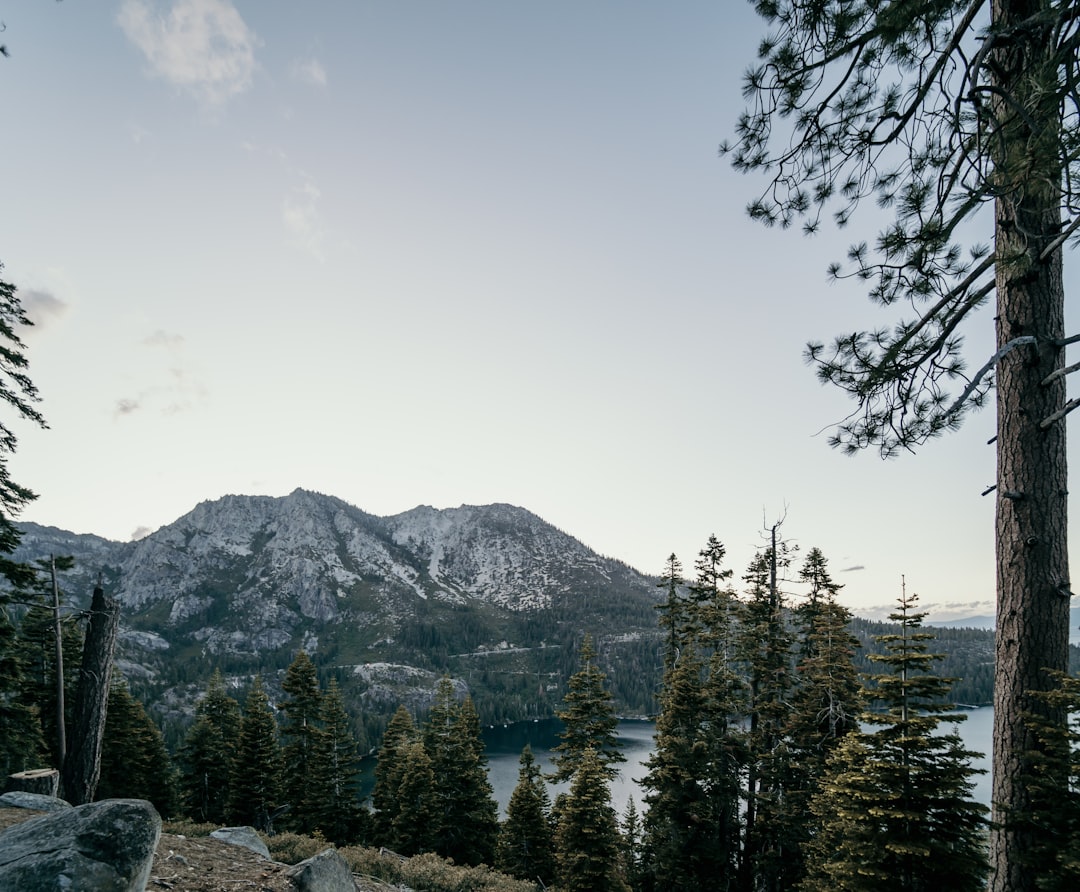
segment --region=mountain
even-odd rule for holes
[[[929,621],[925,624],[933,627],[950,628],[969,628],[993,630],[996,624],[996,618],[991,615],[979,615],[944,621]],[[1070,611],[1069,628],[1069,638],[1070,644],[1076,645],[1080,644],[1080,607],[1072,607]]]
[[[65,596],[74,607],[85,606],[97,577],[122,604],[121,667],[131,683],[167,717],[180,720],[214,667],[239,680],[261,672],[271,685],[301,647],[310,653],[323,674],[334,673],[373,731],[400,702],[423,700],[439,675],[448,672],[470,689],[485,722],[549,715],[562,696],[560,684],[573,669],[582,633],[593,632],[605,667],[620,666],[619,680],[609,671],[619,709],[629,713],[650,712],[657,676],[655,582],[618,561],[601,556],[525,509],[503,504],[438,510],[424,505],[393,517],[377,517],[332,496],[298,490],[283,498],[232,495],[198,504],[191,512],[137,542],[121,543],[27,523],[16,558],[26,560],[61,554],[75,556],[77,566],[61,581]]]

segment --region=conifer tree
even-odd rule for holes
[[[437,786],[437,779],[423,742],[417,739],[404,744],[399,753],[401,764],[400,782],[397,791],[398,806],[392,825],[394,850],[403,855],[413,855],[436,850],[435,830],[440,826],[441,814],[434,794]]]
[[[281,687],[289,697],[278,704],[284,719],[281,727],[282,753],[282,790],[284,801],[291,806],[284,822],[289,829],[308,834],[315,828],[313,812],[317,799],[311,798],[313,763],[322,733],[321,722],[322,696],[315,667],[307,653],[301,649],[287,670]]]
[[[438,686],[435,701],[424,727],[423,740],[438,784],[433,792],[437,815],[434,830],[434,851],[459,863],[475,864],[492,862],[498,827],[497,808],[486,772],[486,763],[477,715],[470,698],[458,705],[452,681],[444,675]]]
[[[568,795],[561,810],[556,840],[556,847],[560,889],[570,892],[628,892],[628,887],[620,871],[620,857],[621,842],[614,811],[611,805],[606,766],[592,747],[588,747],[581,755]]]
[[[794,687],[792,637],[785,621],[783,594],[780,589],[780,575],[790,564],[791,550],[777,535],[779,523],[771,528],[771,544],[754,557],[744,579],[749,584],[747,600],[743,603],[738,652],[747,670],[749,726],[746,741],[747,771],[742,876],[743,889],[755,888],[770,892],[785,888],[795,842],[791,836],[784,804],[791,759],[786,734],[790,698]]]
[[[1064,727],[1036,715],[1029,717],[1033,732],[1040,745],[1030,756],[1033,762],[1032,801],[1028,812],[1012,816],[1015,822],[1029,830],[1035,842],[1025,861],[1025,867],[1035,873],[1037,888],[1042,892],[1071,892],[1080,887],[1080,678],[1063,675],[1059,677],[1059,689],[1041,695],[1050,700],[1053,707],[1064,710],[1069,717]],[[1061,778],[1068,779],[1063,787]]]
[[[787,865],[784,874],[787,887],[799,879],[804,871],[803,850],[817,823],[808,806],[818,792],[828,756],[845,735],[858,727],[858,717],[863,707],[862,687],[853,660],[859,641],[848,629],[851,613],[835,600],[841,586],[833,582],[828,572],[827,561],[818,548],[809,551],[800,571],[799,578],[810,586],[805,599],[794,612],[799,635],[797,681],[786,731],[791,752],[791,758],[785,792],[785,811],[789,837],[795,842],[787,853]]]
[[[541,771],[534,758],[530,747],[526,744],[520,756],[519,780],[508,802],[506,817],[499,831],[496,864],[498,870],[524,880],[550,885],[554,880],[555,868],[553,835],[549,823],[550,802]]]
[[[601,766],[605,778],[609,780],[618,772],[614,765],[625,761],[625,756],[617,749],[620,745],[615,731],[618,721],[614,711],[612,694],[605,688],[606,677],[596,664],[596,654],[591,635],[585,634],[579,656],[581,669],[570,677],[562,709],[555,712],[564,725],[559,744],[554,747],[554,770],[548,778],[555,782],[565,781],[573,777],[587,749],[592,749]]]
[[[357,777],[359,770],[358,747],[352,731],[342,695],[335,679],[331,678],[322,700],[320,716],[321,731],[314,743],[315,750],[311,765],[308,791],[304,800],[313,828],[320,830],[325,838],[338,845],[350,844],[367,838],[368,814],[359,801]]]
[[[24,653],[18,646],[17,630],[4,607],[0,604],[0,778],[14,773],[45,766],[46,750],[38,706],[26,696],[26,669]]]
[[[986,404],[992,386],[997,403],[996,556],[997,581],[993,793],[995,814],[991,829],[993,892],[1032,892],[1038,876],[1023,863],[1035,840],[1010,817],[1027,812],[1035,741],[1024,715],[1042,713],[1042,720],[1064,727],[1067,716],[1039,697],[1068,666],[1069,574],[1066,418],[1080,403],[1067,397],[1067,347],[1076,340],[1065,328],[1064,247],[1077,242],[1077,205],[1080,25],[1075,3],[1064,0],[926,0],[884,3],[843,0],[765,0],[754,4],[770,28],[744,81],[749,107],[739,120],[732,155],[736,168],[769,172],[750,216],[786,226],[803,217],[806,231],[816,231],[831,204],[839,225],[848,223],[861,199],[896,212],[874,241],[852,245],[847,274],[867,283],[874,304],[912,310],[861,331],[846,327],[830,346],[812,342],[805,353],[821,380],[838,386],[858,402],[829,441],[849,451],[875,447],[884,455],[896,454],[959,426],[966,410]],[[993,304],[994,340],[976,351],[976,372],[965,363],[964,336],[981,310]]]
[[[686,639],[691,620],[688,602],[682,592],[686,582],[682,577],[682,566],[673,552],[667,561],[657,586],[666,590],[666,599],[655,607],[660,613],[659,624],[665,635],[665,667],[670,667],[677,657],[678,651]]]
[[[726,852],[717,843],[716,832],[719,828],[713,823],[705,782],[709,774],[709,730],[701,725],[706,700],[701,679],[703,668],[695,649],[687,645],[681,648],[677,662],[666,672],[661,710],[656,723],[655,750],[648,762],[649,771],[642,784],[649,792],[645,798],[648,808],[644,816],[644,848],[651,878],[651,888],[687,892],[704,888],[724,888],[731,875]]]
[[[241,721],[239,738],[231,768],[228,814],[233,823],[253,826],[259,829],[269,829],[273,814],[281,802],[281,756],[275,719],[260,676],[256,676],[247,696]]]
[[[194,722],[187,734],[179,755],[181,771],[180,782],[184,811],[198,822],[223,823],[227,820],[233,757],[240,738],[241,714],[238,702],[226,693],[224,681],[219,670],[215,670],[208,683],[206,694],[196,705]]]
[[[391,718],[384,733],[378,754],[375,770],[375,782],[372,793],[373,819],[373,836],[376,844],[393,848],[397,845],[394,823],[401,809],[399,790],[405,768],[405,752],[407,747],[416,740],[418,733],[411,715],[401,704]]]
[[[643,884],[642,824],[633,796],[628,799],[623,815],[620,828],[622,839],[622,872],[627,884],[633,892],[640,892]]]
[[[123,677],[115,673],[109,697],[101,759],[100,775],[95,795],[96,799],[119,798],[136,798],[149,800],[163,817],[173,816],[177,803],[177,777],[159,728],[146,712],[141,702],[132,696]]]
[[[901,627],[897,633],[877,636],[887,652],[870,657],[889,671],[871,676],[874,687],[865,693],[885,708],[883,712],[864,712],[861,721],[877,730],[853,730],[842,739],[828,760],[826,775],[811,806],[820,826],[807,848],[807,874],[799,888],[807,892],[923,892],[948,889],[952,892],[975,892],[984,888],[987,876],[985,807],[971,800],[973,770],[969,760],[977,754],[965,750],[957,733],[938,733],[943,714],[953,707],[945,702],[950,682],[929,672],[938,656],[928,652],[927,642],[935,636],[919,631],[925,614],[914,612],[917,597],[903,593],[890,619]]]

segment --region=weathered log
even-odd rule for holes
[[[5,787],[5,792],[26,792],[56,797],[59,789],[59,771],[55,769],[34,769],[13,774],[8,776]]]
[[[68,753],[63,768],[61,789],[63,797],[75,805],[92,802],[100,775],[100,760],[119,617],[120,602],[106,597],[100,584],[94,589],[79,676],[74,709],[74,719],[70,726]]]

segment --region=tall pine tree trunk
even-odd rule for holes
[[[1065,405],[1065,377],[1044,383],[1050,374],[1064,365],[1064,299],[1061,246],[1052,246],[1061,229],[1061,169],[1056,150],[1060,112],[1051,90],[1041,102],[1034,55],[1054,47],[1051,33],[1031,27],[1027,41],[1014,41],[994,51],[1001,91],[1011,99],[1008,107],[999,99],[998,120],[1004,119],[1006,156],[994,158],[998,177],[1024,180],[1022,188],[1003,181],[1004,195],[996,200],[997,338],[999,349],[1018,337],[1035,336],[1035,343],[1016,347],[1001,360],[997,371],[998,451],[996,538],[997,572],[997,612],[993,779],[994,826],[991,836],[991,892],[1035,892],[1035,876],[1022,860],[1031,849],[1030,831],[1008,819],[1027,810],[1030,802],[1031,753],[1036,745],[1023,720],[1027,711],[1061,724],[1065,718],[1030,694],[1055,687],[1048,670],[1066,671],[1068,663],[1069,578],[1066,530],[1067,506],[1066,432],[1064,419],[1047,421]],[[994,23],[1010,27],[1049,7],[1048,0],[993,0]],[[1025,115],[1015,114],[1016,102],[1024,105]]]
[[[119,602],[106,596],[100,584],[94,590],[78,683],[70,744],[62,775],[62,796],[76,805],[93,801],[100,773],[101,744],[104,732],[112,667],[119,622]]]

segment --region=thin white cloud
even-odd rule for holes
[[[168,354],[168,366],[146,376],[152,383],[135,395],[119,398],[114,405],[114,418],[120,418],[153,409],[164,415],[173,415],[194,408],[208,397],[208,390],[198,376],[191,373],[182,351],[185,339],[182,335],[159,329],[142,339],[141,344],[156,351],[165,350]]]
[[[322,193],[310,177],[305,177],[303,184],[295,188],[284,200],[282,206],[282,220],[286,230],[296,245],[321,261],[325,259],[324,242],[324,232],[317,204]]]
[[[125,0],[116,20],[126,36],[145,56],[154,74],[212,106],[218,106],[251,86],[255,64],[255,49],[259,41],[229,0],[178,0],[163,14],[148,0]]]
[[[292,64],[291,71],[293,78],[303,83],[314,86],[323,87],[327,86],[327,73],[325,67],[316,59],[312,58],[304,60],[295,60]]]

